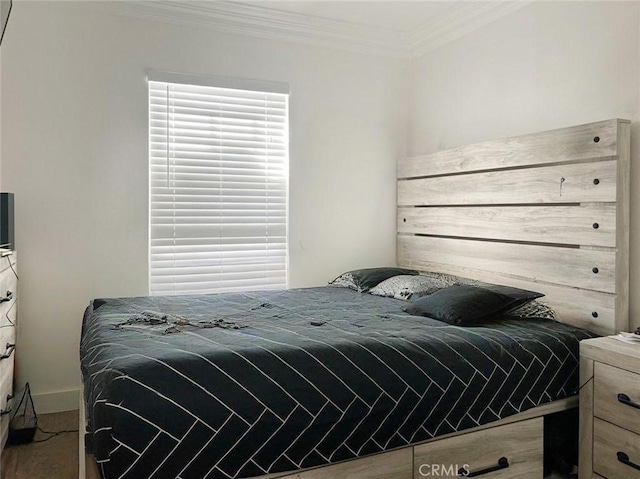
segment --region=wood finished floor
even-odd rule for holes
[[[0,466],[0,479],[78,479],[78,432],[61,434],[46,441],[17,446],[9,446],[3,451]],[[45,431],[78,430],[78,410],[59,413],[49,414],[42,414],[38,416],[38,425]],[[37,431],[35,440],[45,439],[51,435]]]

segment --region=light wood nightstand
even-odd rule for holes
[[[580,437],[579,479],[640,479],[640,344],[630,344],[608,337],[581,341],[580,347]]]

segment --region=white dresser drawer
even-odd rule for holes
[[[634,466],[640,467],[640,436],[634,433],[621,428],[595,417],[594,422],[593,469],[597,473],[608,479],[640,479],[640,470]]]
[[[1,323],[3,327],[0,327],[0,356],[6,353],[6,344],[11,344],[15,345],[16,341],[16,328],[7,321]]]
[[[466,474],[460,468],[463,468],[469,473],[487,472],[482,474],[482,479],[543,479],[543,418],[537,418],[529,420],[483,430],[425,444],[414,447],[414,479],[420,479],[426,477],[459,477]]]
[[[7,395],[13,395],[13,383],[14,369],[13,352],[11,352],[11,357],[1,360],[0,361],[0,408],[3,408]],[[4,347],[3,349],[3,355],[4,353]]]
[[[17,284],[17,278],[16,274],[17,270],[16,255],[12,253],[12,255],[0,257],[0,293],[6,293],[7,290],[15,291]],[[9,264],[9,259],[11,262],[11,267]],[[4,296],[4,294],[0,294],[0,296]]]
[[[4,327],[0,329],[0,359],[0,386],[0,406],[3,404],[2,399],[5,394],[5,385],[9,383],[8,393],[11,393],[13,383],[16,339],[16,334],[15,327]]]
[[[5,267],[6,263],[6,257],[0,258],[0,264],[5,268],[0,273],[0,326],[8,322],[7,315],[14,316],[17,311],[16,303],[17,299],[18,278],[12,269]]]
[[[634,432],[640,435],[640,374],[634,373],[602,363],[598,362],[594,365],[594,415],[611,423]]]
[[[0,300],[8,299],[0,302],[0,356],[10,353],[9,357],[0,360],[0,411],[6,411],[8,407],[7,397],[13,395],[14,366],[15,352],[14,348],[7,349],[7,344],[16,345],[17,303],[17,293],[18,281],[15,271],[17,271],[16,262],[16,254],[0,257]],[[8,430],[11,414],[0,415],[0,451],[4,448],[8,435]],[[9,265],[9,260],[13,266],[13,270]],[[9,299],[7,292],[11,292]]]
[[[11,415],[9,409],[9,397],[13,397],[13,361],[9,362],[1,361],[0,364],[0,411],[2,414],[0,417],[0,443],[1,447],[4,447],[8,436],[8,429]]]

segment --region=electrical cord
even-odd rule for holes
[[[593,380],[593,376],[591,376],[586,382],[573,391],[574,396],[575,395],[579,394],[582,389],[586,386]]]
[[[11,262],[10,255],[7,255],[6,257],[9,265],[10,267],[19,282],[20,279],[18,275]]]
[[[80,429],[66,430],[52,431],[48,431],[43,429],[39,426],[37,426],[37,430],[44,434],[50,434],[50,436],[46,438],[32,441],[38,443],[45,442],[54,437],[56,437],[63,434],[70,433],[78,432],[79,430]]]

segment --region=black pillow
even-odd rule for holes
[[[381,282],[391,277],[399,275],[419,275],[418,271],[392,267],[382,267],[378,268],[370,268],[350,271],[342,274],[328,284],[330,285],[347,287],[360,292],[365,292],[379,284]]]
[[[469,285],[456,285],[438,291],[428,296],[421,297],[402,309],[412,315],[429,317],[455,325],[479,324],[484,320],[512,309],[543,295],[539,293],[504,286],[490,285],[481,287]]]
[[[481,287],[497,293],[511,297],[516,301],[512,308],[510,308],[506,311],[509,311],[532,301],[533,300],[544,296],[543,293],[502,285],[488,284],[482,284]]]

